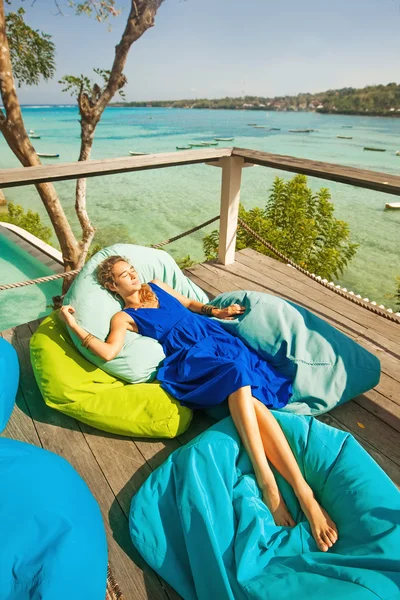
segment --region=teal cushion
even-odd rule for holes
[[[285,410],[299,414],[316,415],[326,412],[335,406],[351,399],[376,386],[380,377],[380,360],[354,341],[306,309],[275,296],[258,292],[235,291],[222,294],[213,300],[212,304],[222,308],[236,302],[243,305],[247,308],[244,315],[233,321],[220,321],[226,330],[237,336],[273,365],[293,379],[293,395]]]
[[[67,461],[49,451],[15,440],[0,438],[0,479],[1,483],[0,506],[0,599],[6,600],[104,600],[106,592],[107,568],[107,541],[100,509],[86,483]]]
[[[4,430],[11,415],[14,406],[19,380],[19,364],[17,354],[13,346],[4,339],[0,337],[0,433]]]
[[[166,251],[128,244],[115,244],[99,252],[90,259],[76,278],[64,300],[64,304],[70,304],[75,308],[77,321],[84,329],[103,340],[107,337],[112,316],[121,309],[122,305],[115,296],[100,286],[97,281],[96,270],[99,264],[106,258],[113,255],[121,255],[134,265],[142,283],[157,279],[163,281],[187,297],[204,302],[208,301],[206,294],[195,284],[185,277],[173,258]],[[77,336],[70,331],[73,342],[86,359],[110,374],[131,383],[147,382],[154,379],[159,365],[164,358],[163,348],[157,341],[132,332],[127,332],[123,348],[117,357],[111,361],[106,362],[88,350],[83,348]]]
[[[274,523],[271,514],[262,500],[249,459],[240,442],[235,426],[230,418],[221,421],[187,445],[175,451],[162,466],[152,473],[132,500],[130,516],[130,532],[133,543],[146,562],[186,600],[301,600],[324,600],[330,598],[350,600],[398,600],[400,596],[400,493],[386,475],[350,434],[329,427],[312,418],[280,413],[274,413],[286,435],[302,471],[315,493],[317,499],[328,512],[338,527],[339,541],[326,553],[319,551],[292,489],[281,477],[277,476],[279,488],[297,524],[294,528],[277,527]]]

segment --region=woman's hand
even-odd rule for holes
[[[227,320],[232,320],[245,313],[246,308],[238,304],[233,304],[229,306],[221,309],[217,309],[213,311],[213,316],[214,316],[220,319]]]
[[[70,305],[65,305],[61,307],[60,312],[60,316],[61,320],[65,322],[68,326],[72,328],[76,323],[76,320],[74,315],[75,311],[75,309]]]

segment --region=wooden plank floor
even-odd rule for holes
[[[169,586],[148,569],[144,571],[135,564],[136,558],[129,538],[128,519],[130,499],[150,473],[166,459],[168,455],[213,423],[199,411],[196,415],[187,433],[174,440],[147,440],[117,436],[98,431],[47,407],[42,399],[34,378],[29,359],[29,339],[39,323],[33,322],[9,330],[0,334],[14,345],[18,353],[21,367],[21,377],[15,409],[3,435],[43,447],[66,458],[84,478],[98,501],[103,514],[108,538],[110,565],[126,600],[177,600],[178,596]],[[211,296],[235,289],[258,290],[278,295],[308,308],[340,329],[379,356],[382,364],[382,378],[377,388],[320,418],[325,422],[346,431],[350,431],[376,460],[396,484],[400,485],[400,326],[390,322],[350,303],[285,265],[248,249],[237,253],[235,265],[228,266],[208,263],[191,267],[185,273]]]

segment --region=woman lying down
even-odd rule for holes
[[[222,319],[233,319],[244,313],[245,308],[237,304],[221,309],[185,297],[163,282],[154,280],[148,284],[141,284],[136,270],[122,256],[111,256],[102,262],[98,269],[98,281],[108,290],[119,295],[125,307],[111,318],[110,334],[104,342],[89,333],[76,323],[73,307],[68,305],[61,308],[61,318],[93,353],[107,361],[117,357],[123,346],[127,330],[158,340],[162,344],[166,357],[158,371],[157,378],[163,389],[179,400],[181,404],[192,409],[202,409],[219,404],[228,399],[230,413],[249,456],[265,503],[268,507],[277,525],[292,527],[295,523],[280,493],[269,463],[273,465],[292,487],[310,524],[313,536],[320,550],[326,552],[338,539],[337,528],[324,509],[318,504],[310,487],[305,480],[282,430],[269,409],[280,409],[288,403],[292,392],[291,381],[270,365],[236,337],[225,331],[221,324],[207,317],[213,316]]]

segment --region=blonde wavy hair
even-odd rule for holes
[[[122,261],[130,264],[130,262],[127,258],[117,255],[113,255],[101,262],[97,269],[97,278],[99,283],[106,289],[113,293],[109,286],[115,284],[113,271],[114,267],[117,263]],[[156,295],[148,284],[141,284],[141,288],[139,292],[140,303],[144,303],[152,302],[158,299]]]

